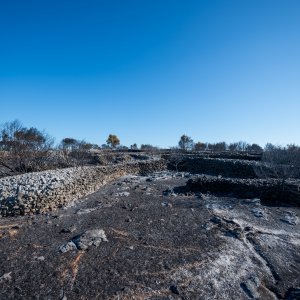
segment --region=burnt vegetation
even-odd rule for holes
[[[1,168],[0,173],[2,175],[11,175],[35,171],[39,171],[51,167],[51,154],[54,142],[53,138],[43,131],[40,131],[34,127],[28,128],[24,127],[19,121],[15,120],[16,121],[5,123],[1,129],[1,139],[0,143],[1,151],[0,164]]]

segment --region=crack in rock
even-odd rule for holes
[[[278,295],[277,290],[275,286],[281,279],[274,267],[264,253],[263,253],[258,244],[254,239],[255,235],[261,233],[256,231],[252,228],[248,226],[244,228],[238,223],[236,221],[215,215],[211,219],[210,221],[215,224],[217,228],[227,236],[236,238],[242,242],[249,250],[253,255],[262,265],[267,274],[271,276],[274,286],[266,287],[275,299],[278,299]],[[240,286],[246,295],[251,298],[255,299],[259,299],[259,294],[257,291],[258,286],[259,286],[257,278],[250,278],[249,280],[240,284]]]

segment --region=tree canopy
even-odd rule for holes
[[[107,141],[106,141],[109,146],[113,148],[114,148],[119,145],[120,145],[120,141],[118,137],[116,136],[118,135],[110,134],[109,135]]]
[[[185,151],[187,150],[191,150],[193,147],[194,143],[191,137],[188,136],[184,134],[185,135],[182,135],[179,141],[178,145],[180,149]]]

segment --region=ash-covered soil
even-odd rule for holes
[[[184,186],[193,175],[181,173],[177,174],[168,171],[154,174],[148,177],[136,176],[127,176],[111,183],[67,208],[43,215],[5,218],[0,219],[0,299],[209,299],[300,299],[300,226],[299,222],[300,208],[292,207],[269,207],[261,205],[259,199],[242,199],[219,197],[208,194],[193,193],[179,194],[174,192],[175,187]]]

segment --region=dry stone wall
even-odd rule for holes
[[[129,174],[139,174],[143,175],[154,172],[166,169],[166,161],[156,159],[147,161],[126,163],[108,166],[90,166],[75,168],[71,168],[24,174],[0,179],[0,216],[8,216],[41,213],[62,207],[73,201],[93,192],[106,183],[119,177]]]
[[[185,189],[188,191],[205,193],[209,192],[221,195],[243,198],[259,198],[264,204],[273,205],[277,205],[300,206],[300,180],[289,180],[283,183],[277,179],[248,179],[226,178],[220,178],[213,176],[208,176],[202,175],[195,179],[190,179],[187,183]]]
[[[254,169],[254,167],[260,163],[255,161],[237,160],[231,159],[209,158],[197,157],[186,157],[188,158],[183,158],[182,162],[179,163],[178,168],[179,171],[195,173],[202,174],[207,174],[211,175],[216,176],[220,175],[224,177],[239,178],[257,178]],[[174,167],[171,163],[169,166],[170,169],[174,169]]]

